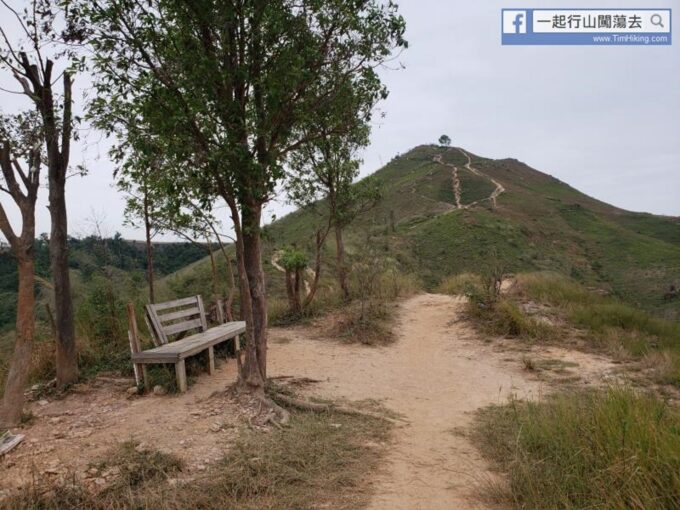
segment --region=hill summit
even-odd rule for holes
[[[427,287],[433,288],[446,276],[463,272],[479,272],[486,264],[500,264],[509,272],[550,270],[565,274],[590,287],[597,287],[630,303],[668,318],[677,318],[676,304],[663,298],[670,286],[680,284],[680,218],[625,211],[587,196],[563,182],[513,159],[494,160],[478,156],[461,149],[422,145],[398,156],[374,174],[381,184],[383,198],[377,207],[361,216],[350,229],[347,242],[350,250],[365,241],[367,231],[377,235],[382,232],[395,258],[404,269],[415,272]],[[309,243],[314,213],[301,209],[270,225],[269,249],[293,243],[301,247]]]

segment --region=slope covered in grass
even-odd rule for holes
[[[345,237],[350,258],[366,243],[380,244],[385,255],[395,261],[404,272],[415,272],[428,288],[435,288],[446,277],[465,272],[479,272],[491,265],[501,265],[508,271],[552,270],[571,277],[586,286],[601,288],[631,305],[670,319],[678,318],[678,301],[664,301],[664,295],[672,283],[680,287],[680,219],[625,211],[591,198],[556,179],[512,159],[494,160],[471,155],[472,167],[483,173],[481,177],[463,169],[468,160],[460,149],[423,145],[396,157],[374,174],[381,184],[382,200],[375,208],[361,215],[348,230]],[[272,296],[284,296],[282,275],[273,268],[270,262],[272,252],[292,244],[312,255],[314,231],[322,220],[314,211],[301,210],[280,219],[267,227],[264,260]],[[491,178],[501,183],[506,190],[498,197],[495,209],[487,199],[466,210],[455,209],[451,167],[433,162],[435,155],[442,155],[443,160],[458,167],[463,205],[487,196],[494,190]],[[333,276],[334,241],[330,235],[325,250],[324,275]],[[206,259],[198,267],[206,273],[210,267]]]

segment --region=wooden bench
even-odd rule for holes
[[[156,347],[141,351],[133,304],[128,305],[130,328],[131,359],[135,367],[135,373],[138,383],[140,371],[144,377],[144,385],[147,386],[147,381],[145,364],[156,363],[173,363],[175,367],[178,389],[184,393],[187,389],[185,359],[204,351],[208,350],[208,371],[211,376],[215,370],[214,346],[227,340],[234,339],[235,350],[238,352],[240,348],[239,335],[245,333],[245,322],[241,321],[229,322],[210,328],[207,325],[205,310],[201,295],[163,303],[146,305],[146,318]],[[187,337],[186,334],[193,331],[197,331]],[[177,336],[174,342],[170,337]]]

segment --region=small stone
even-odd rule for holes
[[[215,433],[219,432],[222,428],[222,426],[221,424],[216,422],[217,423],[213,423],[210,427],[210,430],[214,433]]]
[[[197,470],[200,471],[205,471],[206,467],[204,464],[198,464],[196,467]]]
[[[102,473],[102,477],[107,479],[110,478],[117,476],[120,474],[120,469],[117,465],[108,469]]]
[[[39,405],[44,407],[45,406],[49,404],[49,401],[45,400],[46,399],[42,399],[37,402],[38,404]]]
[[[139,394],[139,388],[136,386],[134,386],[127,389],[126,392],[128,396],[134,396]]]
[[[154,385],[153,391],[154,395],[158,396],[162,396],[167,394],[167,389],[160,385],[156,385],[155,387]]]
[[[51,475],[55,475],[59,474],[62,470],[61,469],[58,465],[51,465],[46,468],[45,467],[44,473],[47,474]]]
[[[93,429],[83,429],[73,434],[74,439],[75,438],[84,438],[88,437],[93,433]]]
[[[147,443],[143,442],[141,442],[135,447],[135,451],[138,453],[143,453],[147,451],[148,451],[148,447]]]
[[[106,480],[103,478],[98,478],[94,480],[94,483],[99,486],[103,486],[106,484]]]
[[[48,421],[52,424],[57,424],[61,422],[63,420],[59,417],[53,417]]]
[[[86,474],[91,477],[95,477],[99,474],[99,470],[95,467],[89,467],[91,468],[87,469]]]
[[[337,429],[341,428],[342,425],[337,423],[331,423],[330,426]]]

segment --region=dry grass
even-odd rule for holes
[[[469,316],[487,334],[525,339],[531,341],[547,342],[559,337],[561,333],[558,328],[548,323],[528,315],[515,303],[509,299],[503,298],[496,302],[490,303],[483,303],[473,300],[468,301]]]
[[[186,509],[239,508],[244,510],[333,508],[346,509],[362,508],[368,501],[370,494],[369,475],[378,468],[390,433],[389,426],[383,421],[361,416],[351,416],[329,413],[310,414],[294,411],[290,427],[268,433],[246,431],[221,462],[197,478],[173,484],[168,483],[167,476],[181,468],[180,461],[156,452],[138,453],[132,444],[125,444],[114,454],[107,456],[102,465],[108,467],[119,466],[119,478],[107,489],[96,495],[90,492],[80,483],[66,483],[56,486],[29,486],[0,503],[0,509],[86,509],[104,510],[142,508]]]
[[[555,273],[531,273],[518,276],[518,294],[512,298],[516,300],[529,299],[553,307],[567,322],[581,331],[591,347],[604,351],[620,360],[629,359],[642,360],[644,365],[651,369],[655,382],[680,386],[680,323],[654,317],[645,312],[613,299],[588,290],[572,280]]]
[[[477,293],[481,292],[483,285],[482,277],[480,275],[466,272],[447,277],[437,286],[436,292],[451,295],[467,295],[473,292]]]
[[[421,290],[420,284],[412,274],[402,274],[391,269],[383,272],[374,278],[372,285],[360,288],[356,287],[354,291],[355,299],[349,303],[345,303],[335,311],[323,317],[319,324],[328,335],[349,343],[359,343],[372,346],[392,344],[396,338],[393,331],[393,324],[398,300],[411,296]]]
[[[359,343],[372,346],[389,345],[397,339],[392,328],[392,322],[394,314],[393,307],[382,306],[378,309],[374,308],[362,315],[356,306],[350,305],[343,310],[333,315],[327,322],[326,330],[329,335],[348,343]]]
[[[472,436],[486,457],[495,462],[508,476],[509,483],[504,487],[494,486],[489,488],[495,497],[518,508],[557,508],[656,509],[680,507],[680,416],[676,410],[655,397],[636,393],[628,389],[611,389],[607,391],[564,393],[539,403],[513,401],[504,406],[493,406],[480,412]]]

